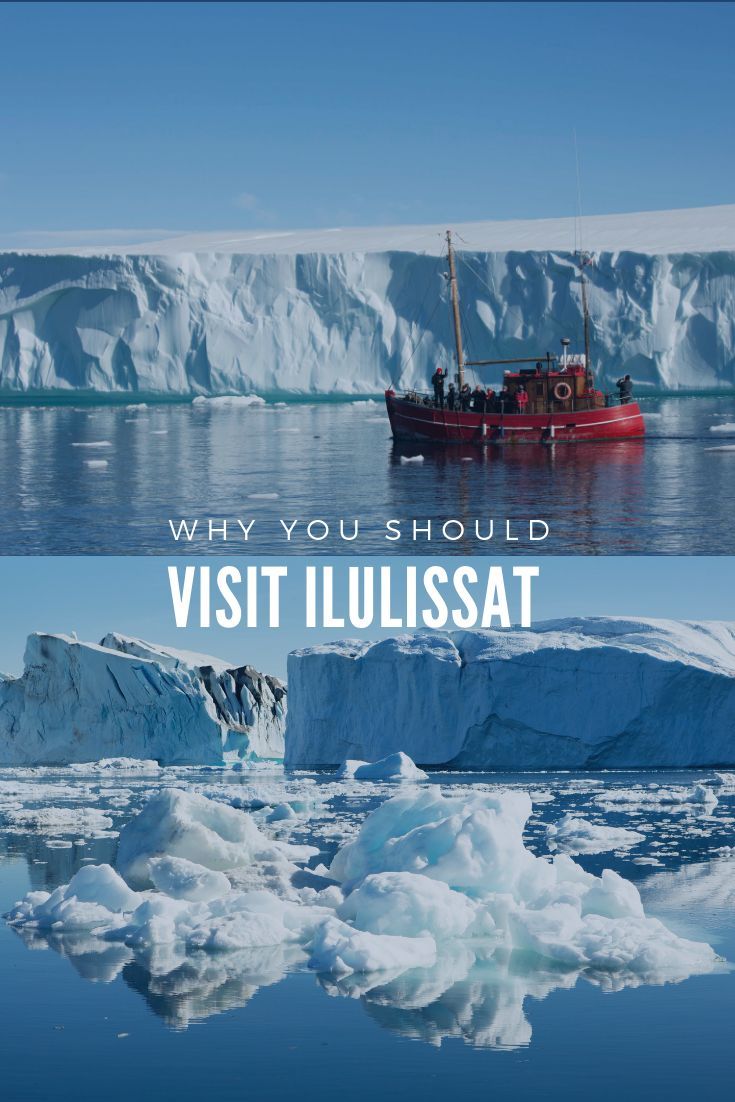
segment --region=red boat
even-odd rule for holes
[[[394,438],[403,440],[482,444],[567,442],[640,438],[645,434],[644,421],[638,403],[624,398],[618,401],[595,388],[589,358],[589,321],[584,273],[582,267],[582,294],[585,330],[585,355],[569,355],[569,341],[564,338],[562,359],[548,355],[516,359],[471,361],[464,360],[455,262],[450,231],[447,235],[449,275],[456,348],[456,395],[461,395],[465,386],[465,367],[512,366],[515,370],[504,370],[502,391],[487,398],[456,403],[457,408],[449,408],[426,396],[413,392],[400,396],[391,388],[385,392],[387,410]],[[480,404],[481,411],[471,408]]]

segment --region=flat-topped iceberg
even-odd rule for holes
[[[292,232],[197,234],[135,246],[64,249],[62,254],[3,253],[0,277],[0,386],[6,389],[82,389],[210,395],[251,395],[254,391],[376,393],[391,385],[425,388],[436,365],[452,370],[453,340],[448,311],[434,308],[447,289],[438,256],[446,225]],[[586,219],[585,240],[595,259],[587,269],[593,360],[608,385],[626,370],[639,382],[666,388],[732,386],[735,360],[735,205],[701,209],[604,216]],[[530,356],[558,347],[561,336],[581,340],[583,315],[573,219],[476,223],[459,229],[461,296],[476,340],[487,358]]]
[[[402,750],[421,766],[440,765],[457,769],[510,769],[727,766],[735,763],[735,628],[732,624],[620,618],[580,618],[545,622],[527,630],[405,634],[373,643],[353,640],[317,646],[292,653],[288,661],[289,706],[285,759],[291,767],[334,766],[352,758],[371,762]]]
[[[282,757],[286,688],[277,680],[248,666],[232,667],[220,660],[164,647],[116,634],[108,634],[99,645],[82,642],[69,635],[31,634],[26,647],[24,673],[19,678],[0,677],[0,764],[63,764],[108,759],[151,759],[164,764],[219,764],[257,757],[278,758]]]

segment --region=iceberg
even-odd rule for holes
[[[297,886],[303,865],[319,851],[267,839],[249,814],[179,790],[163,790],[121,831],[117,867],[85,865],[55,891],[30,891],[6,917],[14,928],[56,937],[82,934],[108,942],[119,941],[165,972],[179,968],[191,952],[233,952],[286,945],[300,946],[314,971],[338,977],[379,975],[361,986],[368,987],[444,963],[442,979],[467,973],[475,958],[505,962],[514,951],[541,971],[575,972],[612,989],[631,984],[674,982],[716,969],[719,959],[707,944],[678,937],[657,918],[646,915],[636,887],[608,868],[598,877],[586,872],[568,856],[538,857],[525,847],[523,833],[532,808],[529,795],[519,790],[445,797],[436,787],[410,790],[383,803],[365,819],[356,837],[337,850],[327,877],[312,877],[315,886]],[[265,878],[275,863],[282,873],[265,886]]]
[[[36,633],[27,639],[24,670],[20,677],[0,677],[0,764],[15,765],[84,763],[101,759],[152,759],[161,764],[219,764],[263,758],[282,758],[287,691],[279,681],[248,666],[232,667],[220,660],[156,645],[117,634],[109,634],[98,644],[81,642],[73,636]]]
[[[372,762],[403,750],[417,764],[463,770],[504,770],[725,767],[735,764],[735,626],[731,624],[599,617],[548,621],[528,630],[412,633],[372,642],[349,640],[316,646],[291,653],[288,660],[289,712],[285,737],[285,765],[295,768],[330,767],[352,758]],[[717,799],[704,789],[693,797],[704,805]]]
[[[367,762],[349,759],[342,763],[337,773],[338,779],[350,779],[376,781],[417,781],[427,779],[427,774],[418,768],[410,758],[401,751],[376,762]]]
[[[408,226],[366,229],[251,233],[192,234],[139,244],[3,253],[0,257],[0,387],[19,391],[53,389],[233,396],[266,393],[378,393],[390,385],[425,388],[435,366],[452,367],[453,347],[448,312],[433,307],[447,291],[438,255],[445,226]],[[733,385],[735,374],[735,205],[699,209],[611,215],[585,219],[585,242],[595,257],[588,273],[593,356],[604,384],[629,371],[638,383],[669,389]],[[573,218],[461,224],[458,256],[463,304],[477,345],[488,358],[529,356],[558,346],[562,335],[579,341],[582,331],[581,293],[574,247]]]

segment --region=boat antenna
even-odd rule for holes
[[[463,354],[459,300],[454,253],[452,243],[451,230],[446,230],[451,300],[455,340],[455,347],[458,373],[457,371],[458,390],[461,390],[464,385],[464,358]]]
[[[573,132],[575,156],[577,201],[577,207],[575,221],[575,254],[579,259],[583,314],[585,365],[588,385],[591,385],[590,334],[590,323],[587,293],[587,283],[584,269],[592,260],[584,250],[582,235],[582,215],[581,176],[576,127]]]

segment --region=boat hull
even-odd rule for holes
[[[568,442],[639,438],[645,435],[645,425],[639,406],[635,402],[596,409],[544,414],[508,414],[461,412],[426,406],[400,398],[388,390],[385,395],[387,411],[394,439],[417,440],[448,444],[500,444]]]

